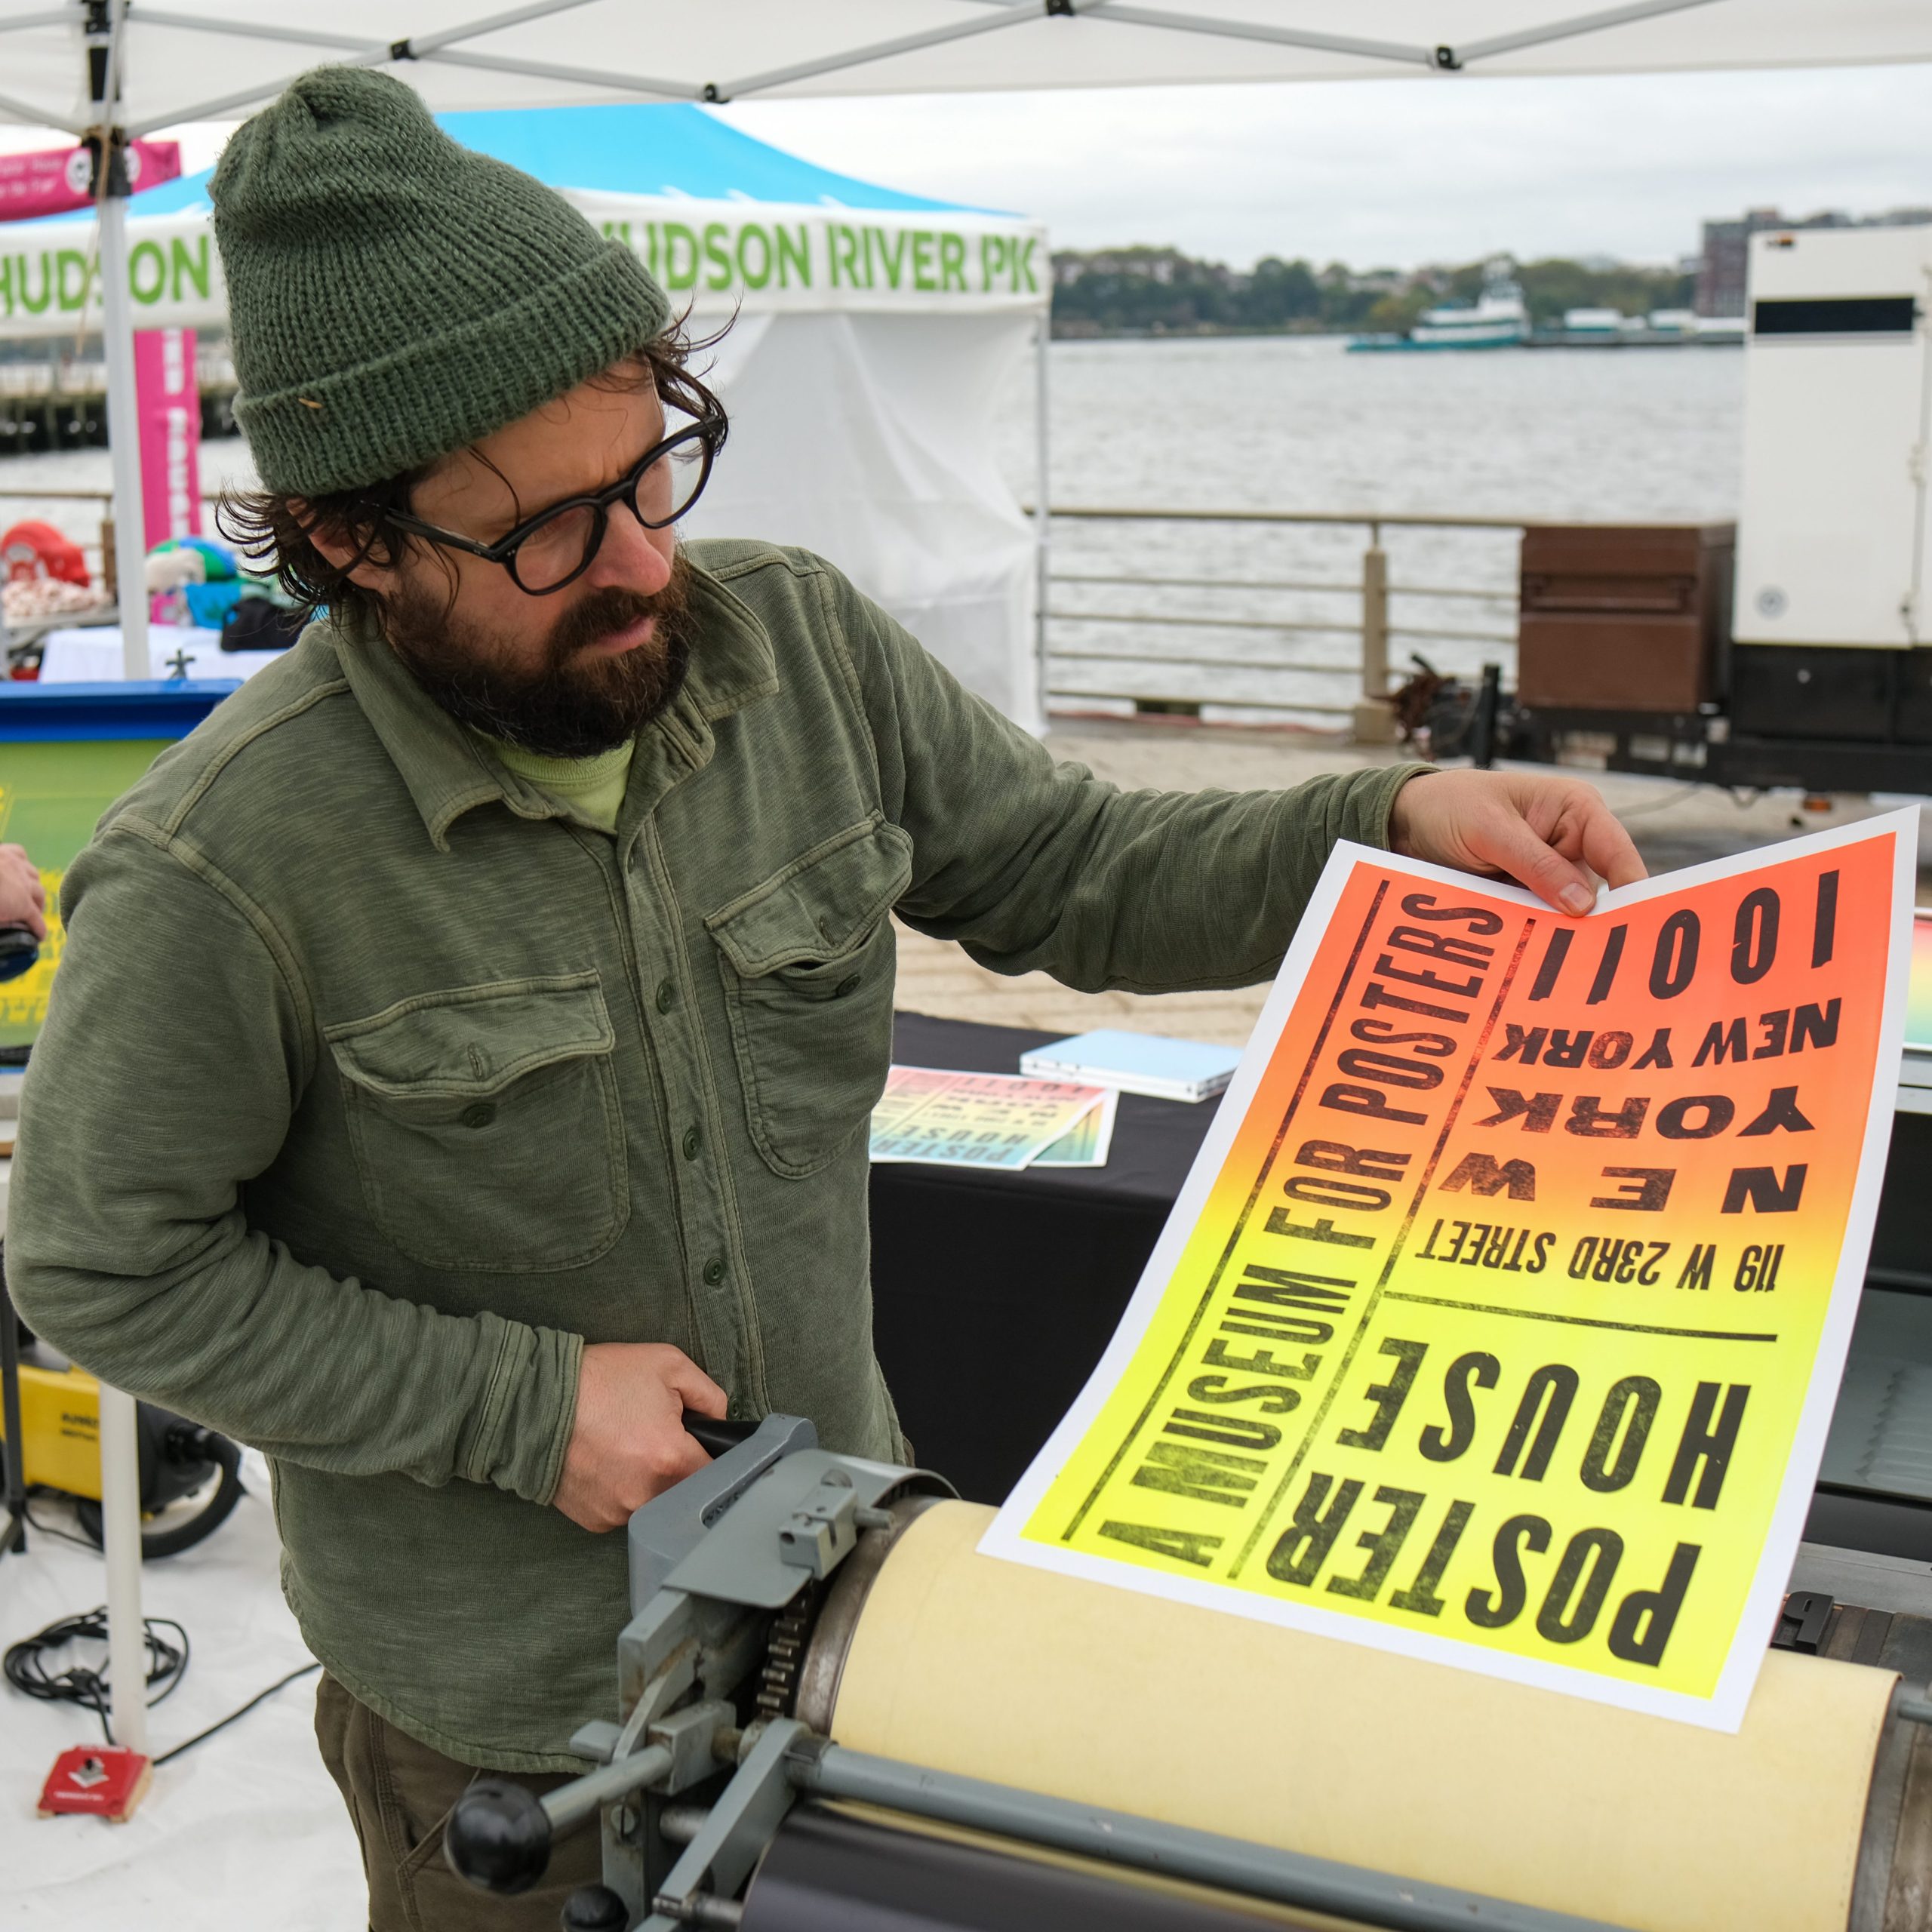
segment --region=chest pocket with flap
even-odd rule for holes
[[[902,829],[874,817],[823,841],[705,921],[716,945],[752,1138],[768,1166],[784,1177],[799,1179],[825,1168],[863,1128],[882,1091],[891,1055],[895,953],[889,910],[912,880],[912,840]]]
[[[343,1085],[348,1124],[359,1177],[372,1217],[386,1238],[410,1258],[432,1266],[492,1272],[533,1272],[582,1266],[607,1251],[621,1233],[629,1211],[623,1137],[612,1056],[616,1039],[595,971],[432,992],[325,1031]]]

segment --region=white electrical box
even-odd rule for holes
[[[1932,429],[1932,226],[1765,232],[1751,239],[1743,475],[1733,635],[1738,643],[1900,648],[1932,642],[1927,445]]]

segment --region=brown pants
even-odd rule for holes
[[[599,1834],[588,1825],[557,1844],[546,1878],[534,1890],[510,1898],[494,1898],[469,1887],[451,1871],[443,1856],[443,1829],[448,1813],[478,1770],[434,1751],[368,1709],[325,1672],[318,1683],[315,1727],[322,1758],[344,1797],[359,1841],[368,1890],[370,1932],[556,1932],[563,1904],[572,1890],[600,1878]],[[540,1795],[566,1781],[561,1774],[517,1774],[515,1778]]]

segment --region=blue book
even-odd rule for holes
[[[1100,1029],[1048,1044],[1026,1053],[1019,1063],[1023,1075],[1109,1086],[1126,1093],[1193,1103],[1211,1097],[1225,1090],[1241,1060],[1241,1049],[1115,1029]]]

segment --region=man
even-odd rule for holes
[[[674,527],[723,439],[723,417],[682,366],[663,294],[635,260],[534,182],[448,142],[406,88],[359,69],[318,69],[235,134],[213,183],[246,430],[266,490],[247,509],[293,583],[334,610],[121,800],[66,878],[67,955],[26,1091],[13,1191],[10,1269],[35,1327],[118,1383],[263,1447],[272,1462],[287,1594],[326,1671],[317,1727],[359,1830],[377,1928],[483,1924],[439,1859],[440,1819],[477,1766],[555,1778],[578,1724],[610,1713],[612,1642],[627,1613],[623,1525],[630,1510],[703,1461],[682,1414],[809,1415],[830,1447],[890,1458],[902,1439],[870,1343],[866,1125],[890,1057],[894,912],[1004,971],[1043,968],[1076,987],[1235,985],[1272,972],[1331,844],[1344,835],[1521,878],[1574,912],[1591,903],[1585,865],[1620,883],[1641,867],[1590,789],[1561,780],[1374,768],[1272,795],[1122,794],[1066,765],[971,697],[826,564],[749,541],[677,547]],[[595,1845],[581,1835],[559,1852],[555,1884],[489,1918],[506,1928],[553,1925],[560,1889],[595,1872]]]

